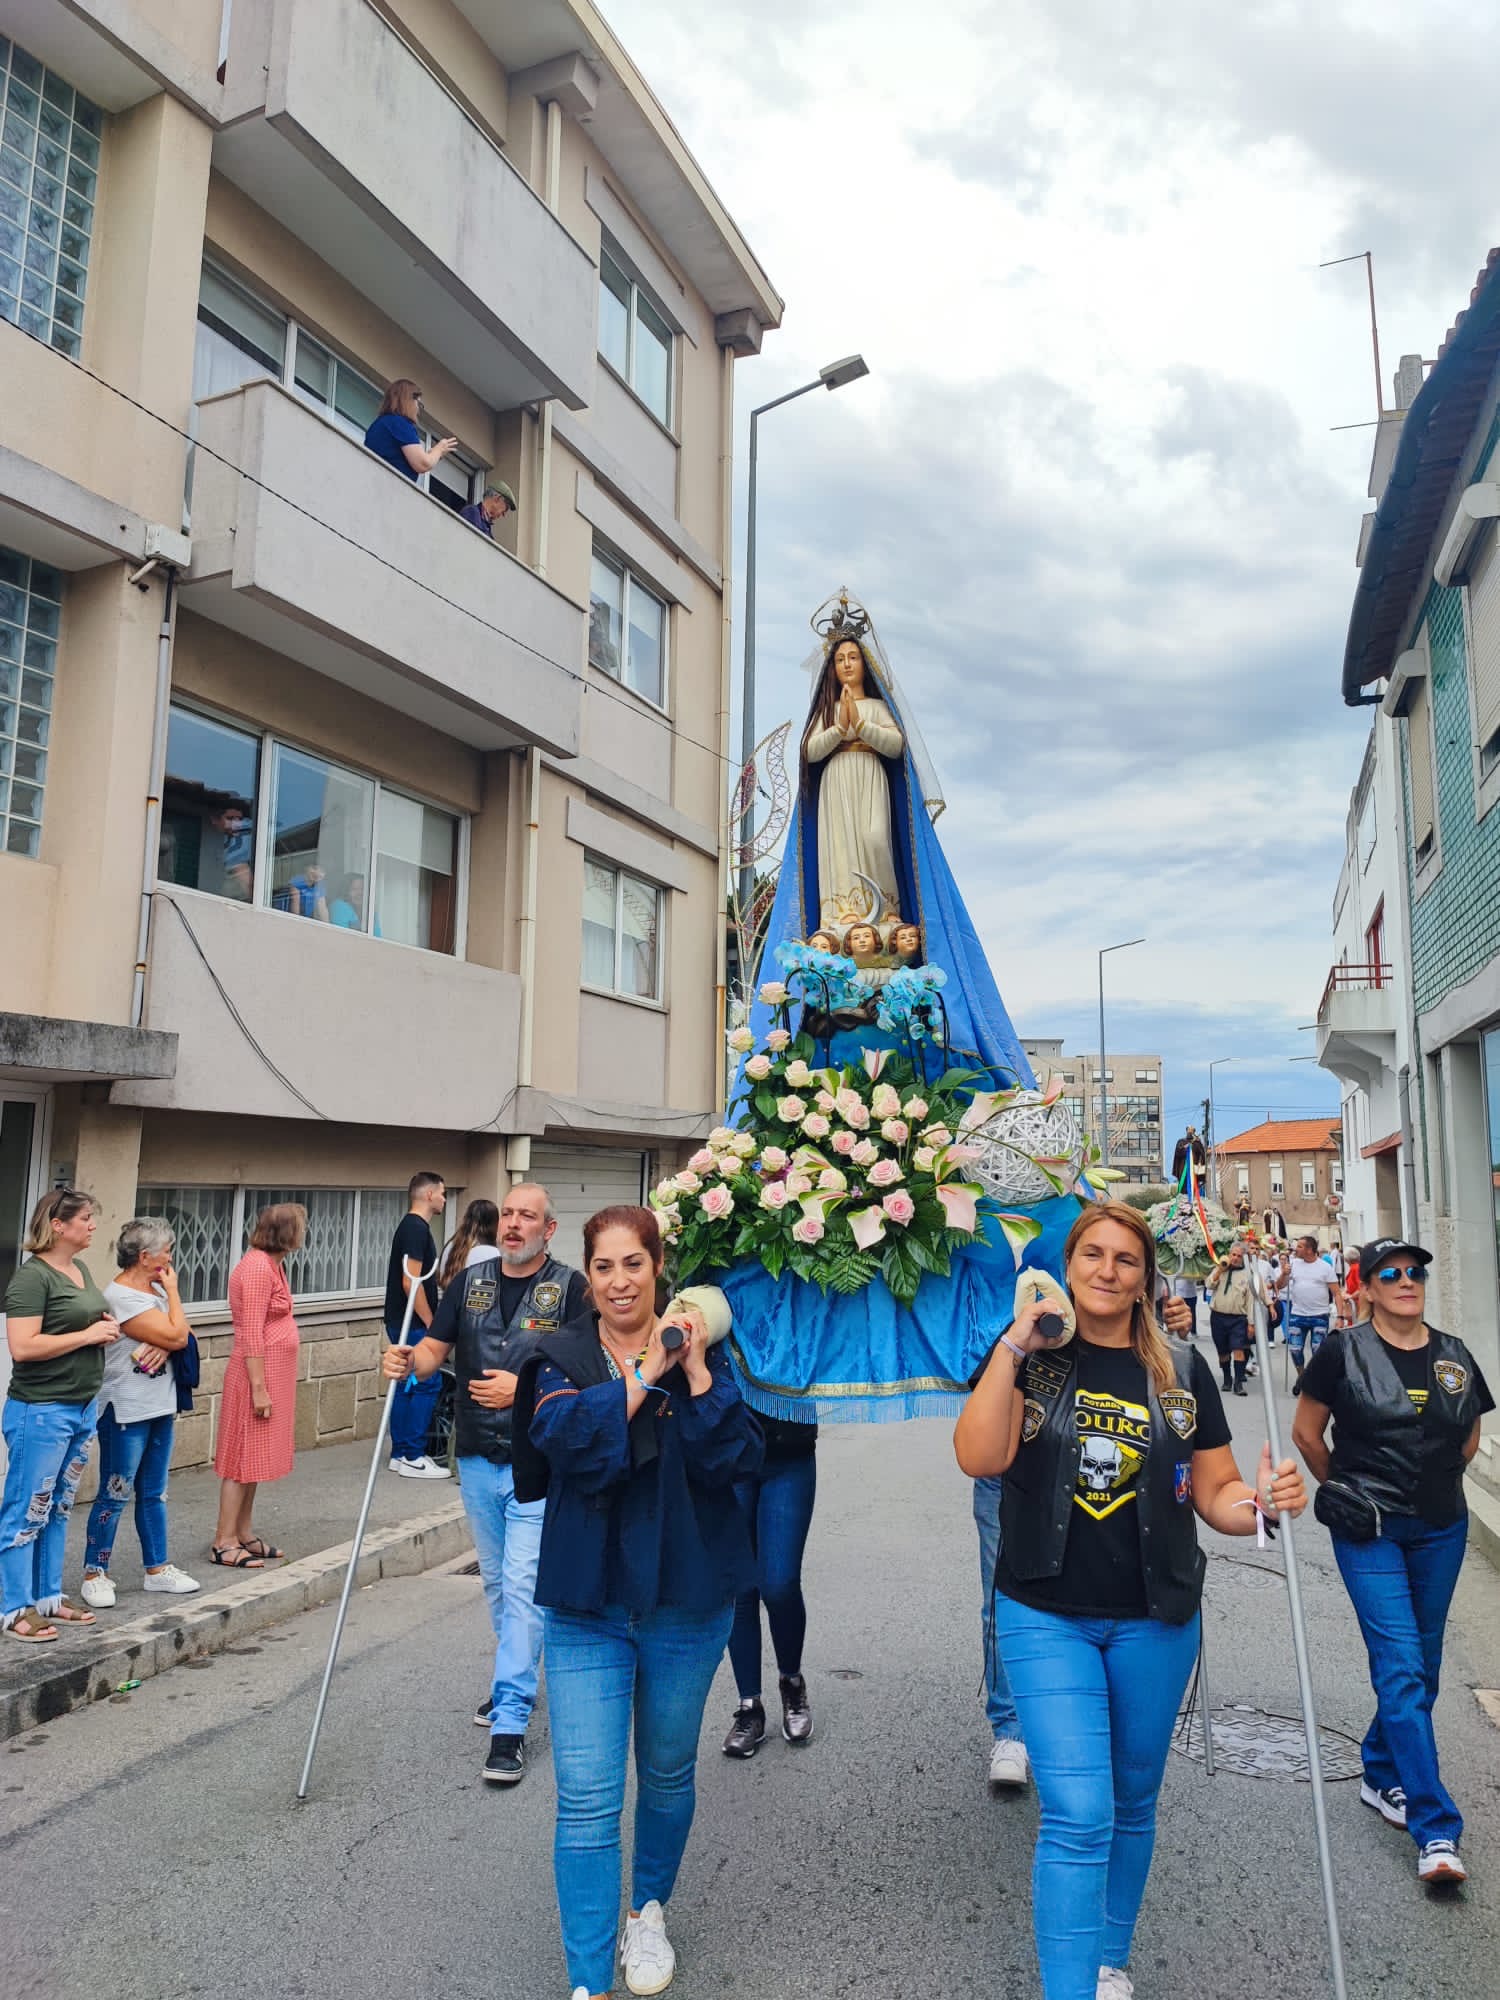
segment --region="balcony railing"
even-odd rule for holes
[[[1356,964],[1338,964],[1332,967],[1318,1008],[1319,1022],[1326,1022],[1329,1008],[1334,995],[1340,992],[1381,990],[1393,983],[1393,967],[1388,963],[1369,962]]]

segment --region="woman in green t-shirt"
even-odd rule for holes
[[[95,1614],[63,1598],[62,1579],[67,1522],[95,1432],[104,1348],[119,1338],[119,1329],[79,1253],[90,1246],[97,1224],[97,1208],[91,1195],[64,1187],[45,1195],[34,1210],[24,1247],[31,1255],[15,1274],[5,1294],[6,1333],[14,1367],[2,1418],[8,1461],[0,1518],[0,1632],[29,1643],[55,1641],[58,1623],[92,1624]]]

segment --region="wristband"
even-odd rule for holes
[[[643,1390],[649,1392],[653,1385],[647,1383],[641,1373],[638,1364],[635,1364],[632,1371],[636,1382]]]
[[[999,1344],[1003,1346],[1015,1356],[1019,1364],[1024,1365],[1029,1359],[1029,1353],[1013,1341],[1007,1333],[1000,1336]]]

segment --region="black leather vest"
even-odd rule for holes
[[[1082,1449],[1075,1418],[1076,1342],[1064,1349],[1031,1355],[1021,1378],[1025,1400],[1022,1441],[1001,1489],[1004,1561],[1018,1581],[1055,1577],[1061,1572],[1076,1511],[1073,1503]],[[1145,1469],[1136,1490],[1135,1507],[1148,1614],[1169,1624],[1186,1624],[1199,1608],[1206,1561],[1198,1545],[1190,1482],[1183,1490],[1176,1468],[1192,1456],[1197,1426],[1196,1399],[1192,1391],[1192,1349],[1174,1346],[1171,1351],[1178,1387],[1162,1401],[1148,1375],[1145,1390],[1150,1413],[1150,1436]]]
[[[1462,1447],[1480,1413],[1472,1355],[1461,1341],[1429,1325],[1429,1395],[1426,1413],[1416,1410],[1372,1322],[1363,1322],[1339,1335],[1344,1375],[1332,1406],[1334,1422],[1331,1476],[1348,1483],[1389,1513],[1421,1517],[1439,1526],[1450,1523],[1464,1514]]]
[[[454,1282],[464,1286],[454,1350],[454,1363],[457,1385],[455,1443],[458,1456],[477,1455],[503,1463],[511,1457],[512,1411],[489,1410],[472,1402],[467,1383],[492,1367],[517,1372],[540,1335],[556,1331],[563,1322],[573,1268],[548,1257],[532,1277],[513,1315],[506,1319],[501,1307],[500,1282],[504,1267],[498,1256],[466,1269]]]

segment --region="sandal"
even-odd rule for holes
[[[25,1643],[54,1643],[60,1635],[49,1621],[33,1608],[28,1607],[19,1612],[9,1625],[3,1628],[6,1635]]]
[[[259,1536],[253,1536],[239,1545],[253,1556],[265,1560],[276,1560],[283,1559],[285,1554],[284,1550],[272,1544],[265,1543]]]
[[[262,1568],[263,1562],[252,1555],[248,1548],[241,1544],[230,1543],[211,1546],[211,1561],[216,1565],[233,1569]]]
[[[72,1605],[64,1598],[59,1600],[58,1607],[46,1616],[61,1624],[94,1625],[97,1621],[94,1611]]]

